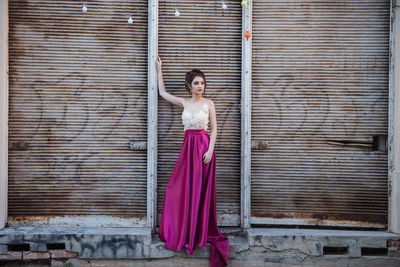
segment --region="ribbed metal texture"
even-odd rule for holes
[[[23,216],[105,215],[144,219],[146,214],[146,150],[130,150],[130,142],[146,141],[147,95],[147,3],[143,1],[86,1],[87,13],[82,12],[82,1],[31,1],[9,1],[10,35],[10,82],[9,139],[10,143],[9,162],[9,216]],[[129,15],[133,15],[133,24],[127,24]]]
[[[384,225],[387,221],[387,152],[374,149],[374,135],[387,137],[389,12],[389,1],[298,1],[259,0],[253,2],[253,61],[252,84],[252,139],[254,146],[252,153],[251,213],[253,217],[293,219],[321,219],[321,225],[327,219],[337,221],[337,225],[348,222],[362,226],[372,223]],[[267,148],[263,147],[262,141],[268,142]]]
[[[159,7],[159,52],[163,62],[164,79],[167,91],[177,96],[189,98],[190,96],[185,90],[184,84],[186,72],[194,68],[200,69],[205,73],[207,81],[207,88],[204,96],[212,99],[216,107],[218,127],[218,133],[215,150],[216,154],[217,214],[222,215],[240,215],[240,88],[241,66],[241,5],[236,1],[224,1],[229,9],[223,10],[221,6],[222,2],[214,1],[172,1],[160,1]],[[158,213],[161,215],[165,189],[179,155],[184,135],[184,131],[181,118],[182,108],[170,104],[163,99],[159,97],[159,130],[158,135],[159,143],[158,166]],[[179,17],[174,16],[175,8],[181,13]],[[219,225],[231,224],[220,220]]]

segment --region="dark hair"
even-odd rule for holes
[[[193,81],[195,77],[201,77],[203,78],[205,83],[205,87],[204,90],[206,87],[206,80],[205,76],[203,72],[197,69],[194,69],[186,73],[185,83],[185,87],[188,92],[191,93],[191,90],[189,86]],[[205,90],[204,91],[205,93]]]

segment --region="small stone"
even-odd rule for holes
[[[400,248],[400,240],[387,240],[387,247],[395,247]]]
[[[0,260],[6,260],[4,261],[11,260],[18,260],[22,259],[22,252],[10,252],[6,254],[0,254]]]
[[[48,252],[34,252],[28,251],[30,252],[23,252],[22,258],[24,259],[22,260],[30,260],[45,259],[49,259],[50,257],[50,253]]]
[[[50,250],[51,256],[51,258],[75,258],[79,255],[78,254],[77,252],[73,252],[62,250]]]

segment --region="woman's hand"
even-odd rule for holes
[[[160,71],[162,67],[162,62],[159,56],[157,56],[157,67]]]
[[[208,150],[203,156],[203,164],[207,164],[211,161],[213,153],[211,152],[213,151]]]

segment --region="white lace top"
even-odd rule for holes
[[[207,131],[209,119],[209,107],[207,102],[205,102],[201,105],[201,109],[198,111],[194,112],[187,110],[184,106],[184,109],[182,115],[182,121],[184,126],[184,130],[191,129],[201,129],[201,128]]]

